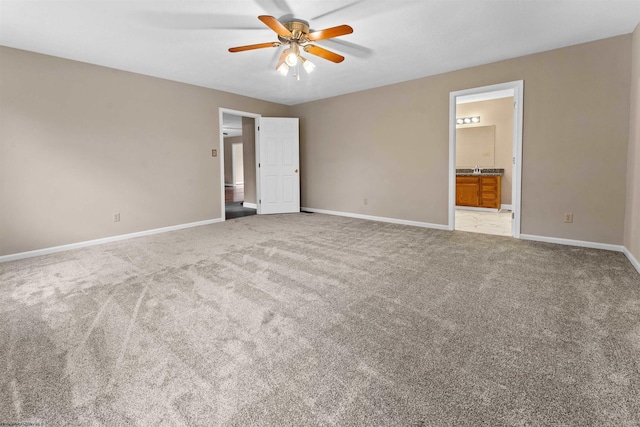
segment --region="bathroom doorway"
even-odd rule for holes
[[[520,203],[522,120],[521,110],[523,81],[514,82],[455,92],[450,93],[450,160],[449,229],[496,235],[520,237]]]

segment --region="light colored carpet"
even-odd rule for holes
[[[307,425],[420,426],[477,425],[639,425],[640,417],[640,277],[623,254],[462,232],[448,232],[323,215],[299,214],[248,217],[222,223],[2,264],[0,270],[0,423],[37,422],[47,426],[74,425],[302,426]]]

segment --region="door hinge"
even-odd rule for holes
[[[515,166],[516,163],[516,159],[517,158],[513,157],[512,161]]]
[[[512,219],[515,219],[515,214],[516,213],[512,212]]]
[[[261,166],[260,162],[258,166],[260,169]]]
[[[258,126],[258,131],[260,131],[260,126]]]
[[[259,204],[261,204],[261,198],[259,201]]]

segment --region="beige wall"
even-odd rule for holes
[[[524,79],[524,135],[523,140],[522,233],[622,245],[625,197],[625,177],[629,121],[629,96],[631,35],[625,35],[384,87],[298,105],[293,110],[301,122],[302,205],[306,207],[447,225],[448,199],[448,113],[449,93],[453,91]],[[563,223],[563,212],[574,212],[574,224]],[[369,205],[362,203],[368,197]]]
[[[502,178],[502,187],[501,192],[502,204],[511,204],[512,198],[512,171],[513,117],[514,113],[513,104],[513,97],[483,101],[461,104],[457,105],[457,117],[462,117],[481,116],[481,123],[477,126],[484,126],[495,125],[495,168],[504,168],[505,172]],[[473,126],[462,126],[458,125],[457,128],[468,128]]]
[[[640,122],[640,25],[638,25],[633,33],[632,50],[631,101],[630,103],[631,107],[629,131],[629,140],[627,162],[627,185],[624,246],[629,250],[636,260],[640,261],[640,130],[639,126]]]
[[[224,178],[226,184],[232,184],[232,156],[232,143],[242,143],[242,136],[237,136],[235,137],[224,137]]]
[[[219,148],[218,107],[275,116],[296,116],[300,118],[302,206],[441,224],[447,224],[448,132],[448,92],[520,79],[525,80],[522,233],[616,244],[623,242],[638,255],[638,141],[636,124],[629,122],[629,100],[633,92],[633,115],[638,117],[637,29],[634,47],[634,90],[630,89],[632,36],[622,36],[300,105],[291,108],[242,96],[3,47],[0,51],[0,256],[19,252],[220,217],[221,207],[220,159],[211,157],[211,148]],[[563,224],[562,212],[574,212],[574,224]],[[113,223],[115,212],[121,213],[121,222]],[[625,185],[630,189],[625,200]]]
[[[232,94],[4,47],[0,49],[0,255],[15,253],[185,223],[219,218],[221,214],[220,159],[211,157],[211,149],[220,148],[218,115],[220,107],[272,116],[287,116],[289,107]],[[121,213],[121,222],[112,222],[115,212]]]
[[[243,146],[244,166],[244,201],[248,203],[256,204],[256,170],[255,127],[255,119],[248,117],[242,117]]]

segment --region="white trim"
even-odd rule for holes
[[[456,109],[458,97],[473,95],[489,92],[495,92],[510,89],[514,89],[514,114],[513,137],[513,156],[516,162],[512,166],[512,210],[514,217],[512,224],[512,235],[515,239],[520,237],[521,206],[522,158],[523,107],[523,92],[524,84],[523,80],[522,80],[450,92],[449,111],[449,193],[448,230],[455,230],[455,199],[456,167],[455,163],[456,153],[455,141],[456,127]]]
[[[302,207],[301,211],[348,217],[376,221],[398,224],[443,230],[449,230],[448,226],[446,225],[435,224],[422,222],[407,220],[391,218],[366,215],[344,212],[333,211],[321,209]]]
[[[226,218],[225,207],[225,193],[224,188],[225,184],[224,173],[224,153],[223,114],[228,114],[245,117],[250,117],[255,119],[255,136],[254,140],[256,152],[255,166],[256,170],[256,195],[257,199],[260,199],[260,185],[258,173],[258,168],[259,154],[258,156],[259,134],[258,130],[261,114],[240,111],[221,107],[219,110],[219,148],[218,159],[220,171],[221,191],[221,217],[223,222]],[[261,214],[260,209],[259,208],[257,214]]]
[[[513,214],[512,229],[513,238],[519,238],[521,231],[521,214],[522,206],[521,202],[522,192],[522,179],[523,125],[524,89],[524,83],[522,79],[515,83],[514,107],[513,142],[512,156],[516,159],[512,164],[512,209]]]
[[[637,271],[640,273],[640,263],[626,247],[623,247],[623,252]]]
[[[257,204],[245,202],[243,202],[243,207],[254,209],[258,210],[257,209]]]
[[[512,210],[512,205],[510,204],[501,204],[500,210],[508,210],[512,211],[513,209]]]
[[[451,231],[455,230],[455,216],[456,194],[456,176],[455,172],[456,166],[456,147],[455,143],[456,123],[456,106],[457,108],[455,92],[450,92],[449,111],[449,173],[448,188],[449,192],[448,205],[448,225],[447,229]]]
[[[566,245],[590,248],[607,250],[612,251],[619,252],[623,252],[623,246],[617,245],[594,242],[585,241],[550,237],[533,235],[525,234],[521,234],[519,238],[526,240]]]
[[[461,206],[456,205],[455,209],[458,210],[478,211],[485,212],[498,213],[499,211],[498,209],[488,208],[479,207]]]
[[[120,235],[69,244],[36,250],[0,256],[0,263],[4,262],[33,257],[55,253],[70,250],[108,243],[140,237],[163,233],[188,228],[213,224],[225,221],[218,217],[217,219],[206,220],[202,221],[176,225]]]
[[[471,95],[463,96],[457,99],[457,104],[461,104],[491,100],[503,98],[510,97],[514,96],[514,88],[508,89],[487,93],[480,93]]]

